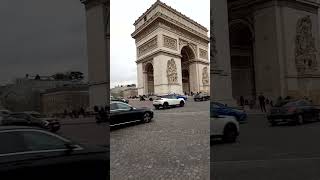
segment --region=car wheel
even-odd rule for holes
[[[232,124],[229,124],[225,127],[223,137],[223,141],[228,142],[235,142],[237,137],[237,130],[236,126]]]
[[[144,124],[145,123],[149,123],[151,120],[151,114],[147,112],[145,114],[144,112],[143,119]]]
[[[304,123],[304,119],[302,114],[301,114],[297,116],[297,124],[302,125]]]
[[[163,105],[164,109],[169,109],[169,105],[168,102],[165,102]]]
[[[185,105],[184,101],[180,101],[180,107],[184,107],[184,103]]]

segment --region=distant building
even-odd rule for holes
[[[110,94],[115,97],[119,97],[117,96],[124,97],[128,97],[128,95],[131,96],[128,94],[135,94],[135,90],[137,90],[136,85],[134,84],[130,84],[132,85],[125,85],[117,86],[111,89],[110,90]]]
[[[89,106],[89,86],[87,85],[72,85],[70,86],[60,87],[46,90],[45,92],[41,93],[41,111],[46,114],[58,114],[63,113],[66,109],[69,113],[73,110],[79,111],[81,107],[82,108],[87,109]]]
[[[61,80],[55,80],[49,77],[41,77],[36,79],[29,76],[24,78],[17,78],[13,84],[6,85],[1,88],[0,96],[0,100],[5,108],[14,111],[41,111],[40,94],[44,92],[48,89],[52,89],[54,88],[67,86],[68,85],[77,84],[81,83],[79,81]]]
[[[138,89],[135,87],[130,87],[130,88],[123,90],[122,93],[123,97],[129,97],[138,96]]]

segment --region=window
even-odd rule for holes
[[[130,110],[131,108],[131,107],[123,103],[119,103],[117,104],[118,108],[119,109],[126,110]]]
[[[147,21],[147,17],[145,15],[144,20],[144,22]]]
[[[22,152],[27,150],[24,145],[23,139],[18,133],[14,132],[4,132],[0,133],[0,140],[1,144],[0,149],[0,155],[3,154],[13,153]]]
[[[49,150],[61,149],[65,149],[66,148],[65,145],[67,142],[57,137],[47,134],[43,132],[35,131],[23,131],[21,132],[20,132],[24,140],[26,148],[30,151]]]
[[[114,110],[118,109],[118,107],[116,103],[112,103],[110,106],[110,110]]]

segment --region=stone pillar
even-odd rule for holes
[[[80,0],[85,6],[86,11],[87,29],[88,70],[89,88],[89,92],[90,106],[91,108],[96,105],[100,106],[104,106],[109,103],[110,97],[109,99],[110,79],[109,75],[110,69],[110,58],[109,47],[110,43],[109,14],[110,13],[109,8],[110,7],[109,0]]]
[[[228,16],[228,8],[226,0],[213,0],[213,8],[211,8],[211,40],[212,48],[216,50],[211,50],[211,68],[210,72],[211,76],[210,80],[212,101],[217,101],[225,104],[232,105],[236,105],[236,101],[233,99],[232,94],[231,66],[230,57],[229,33]]]

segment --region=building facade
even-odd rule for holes
[[[209,39],[207,34],[208,30],[204,27],[186,16],[160,1],[156,1],[145,13],[134,22],[135,30],[131,36],[135,39],[137,50],[137,57],[138,95],[155,94],[177,93],[204,92],[209,92],[209,68],[208,47]]]
[[[40,79],[17,78],[13,84],[9,84],[2,88],[2,92],[0,94],[0,98],[4,107],[12,111],[41,111],[41,103],[40,94],[48,89],[74,84],[78,82],[64,80],[42,79],[40,76]]]
[[[317,0],[213,0],[214,5],[211,13],[212,25],[211,41],[213,46],[211,57],[212,91],[214,100],[221,101],[232,105],[241,95],[248,99],[255,100],[260,93],[273,100],[280,96],[304,97],[304,95],[320,105],[320,71],[319,67],[320,61],[319,57],[320,19],[320,2]]]
[[[64,113],[65,109],[68,113],[74,110],[79,112],[80,108],[87,109],[89,106],[89,87],[86,85],[79,85],[77,86],[69,86],[57,88],[49,89],[42,93],[41,94],[41,109],[43,113],[48,114],[60,114]]]

